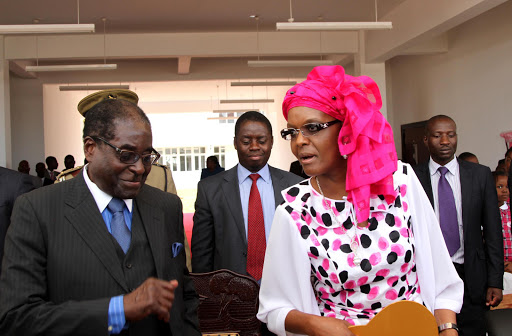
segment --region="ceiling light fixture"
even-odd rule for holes
[[[235,86],[239,87],[246,86],[292,86],[298,83],[295,81],[254,81],[252,82],[231,82],[231,86]]]
[[[213,113],[241,113],[249,111],[248,109],[227,109],[225,110],[220,109],[216,110],[212,110]],[[260,111],[259,109],[251,109],[251,111],[261,112]]]
[[[62,91],[97,91],[111,89],[128,89],[131,87],[128,85],[68,85],[66,86],[59,86],[59,90]]]
[[[251,67],[306,67],[325,65],[333,65],[333,60],[267,60],[265,61],[248,61],[248,66]]]
[[[292,4],[290,0],[290,17],[287,22],[276,22],[276,31],[331,31],[352,30],[350,31],[359,30],[387,30],[392,29],[392,22],[378,22],[377,0],[375,0],[375,22],[295,22],[292,13]]]
[[[26,25],[0,25],[0,35],[15,34],[47,34],[70,33],[91,33],[95,32],[95,24],[28,24]]]
[[[85,71],[108,70],[113,70],[117,69],[117,64],[77,64],[75,65],[57,65],[35,66],[26,66],[24,71],[31,72],[41,72],[62,71]]]
[[[234,120],[238,119],[238,117],[208,117],[207,120]]]
[[[274,99],[226,99],[224,100],[220,100],[220,104],[239,103],[241,104],[246,103],[273,103],[274,101]]]

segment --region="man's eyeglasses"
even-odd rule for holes
[[[305,124],[298,129],[294,128],[286,128],[281,130],[281,134],[282,138],[286,140],[290,140],[295,139],[299,132],[300,131],[304,137],[308,137],[312,136],[316,134],[320,131],[329,127],[333,125],[342,122],[338,119],[324,123],[311,123]]]
[[[90,136],[94,140],[100,140],[106,144],[114,149],[118,155],[120,161],[125,164],[132,164],[136,163],[140,158],[144,166],[150,166],[154,163],[160,158],[160,154],[156,152],[151,153],[142,155],[133,151],[121,149],[113,145],[106,140],[100,137],[96,136]]]

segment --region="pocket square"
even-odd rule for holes
[[[183,248],[183,244],[179,243],[180,242],[176,242],[172,244],[172,250],[173,258],[177,257]]]

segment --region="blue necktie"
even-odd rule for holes
[[[438,187],[439,215],[440,225],[450,256],[453,256],[460,247],[460,240],[457,217],[457,212],[453,192],[445,176],[448,171],[447,167],[439,167],[440,177]]]
[[[112,214],[111,227],[112,234],[119,244],[123,250],[125,254],[128,250],[130,245],[131,237],[131,232],[128,228],[125,222],[123,211],[126,203],[122,200],[117,198],[112,198],[107,207]]]

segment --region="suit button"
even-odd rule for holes
[[[127,265],[126,263],[126,268],[131,269],[132,268],[132,264],[128,263]]]
[[[247,252],[243,252],[243,256],[246,257],[247,256]]]

